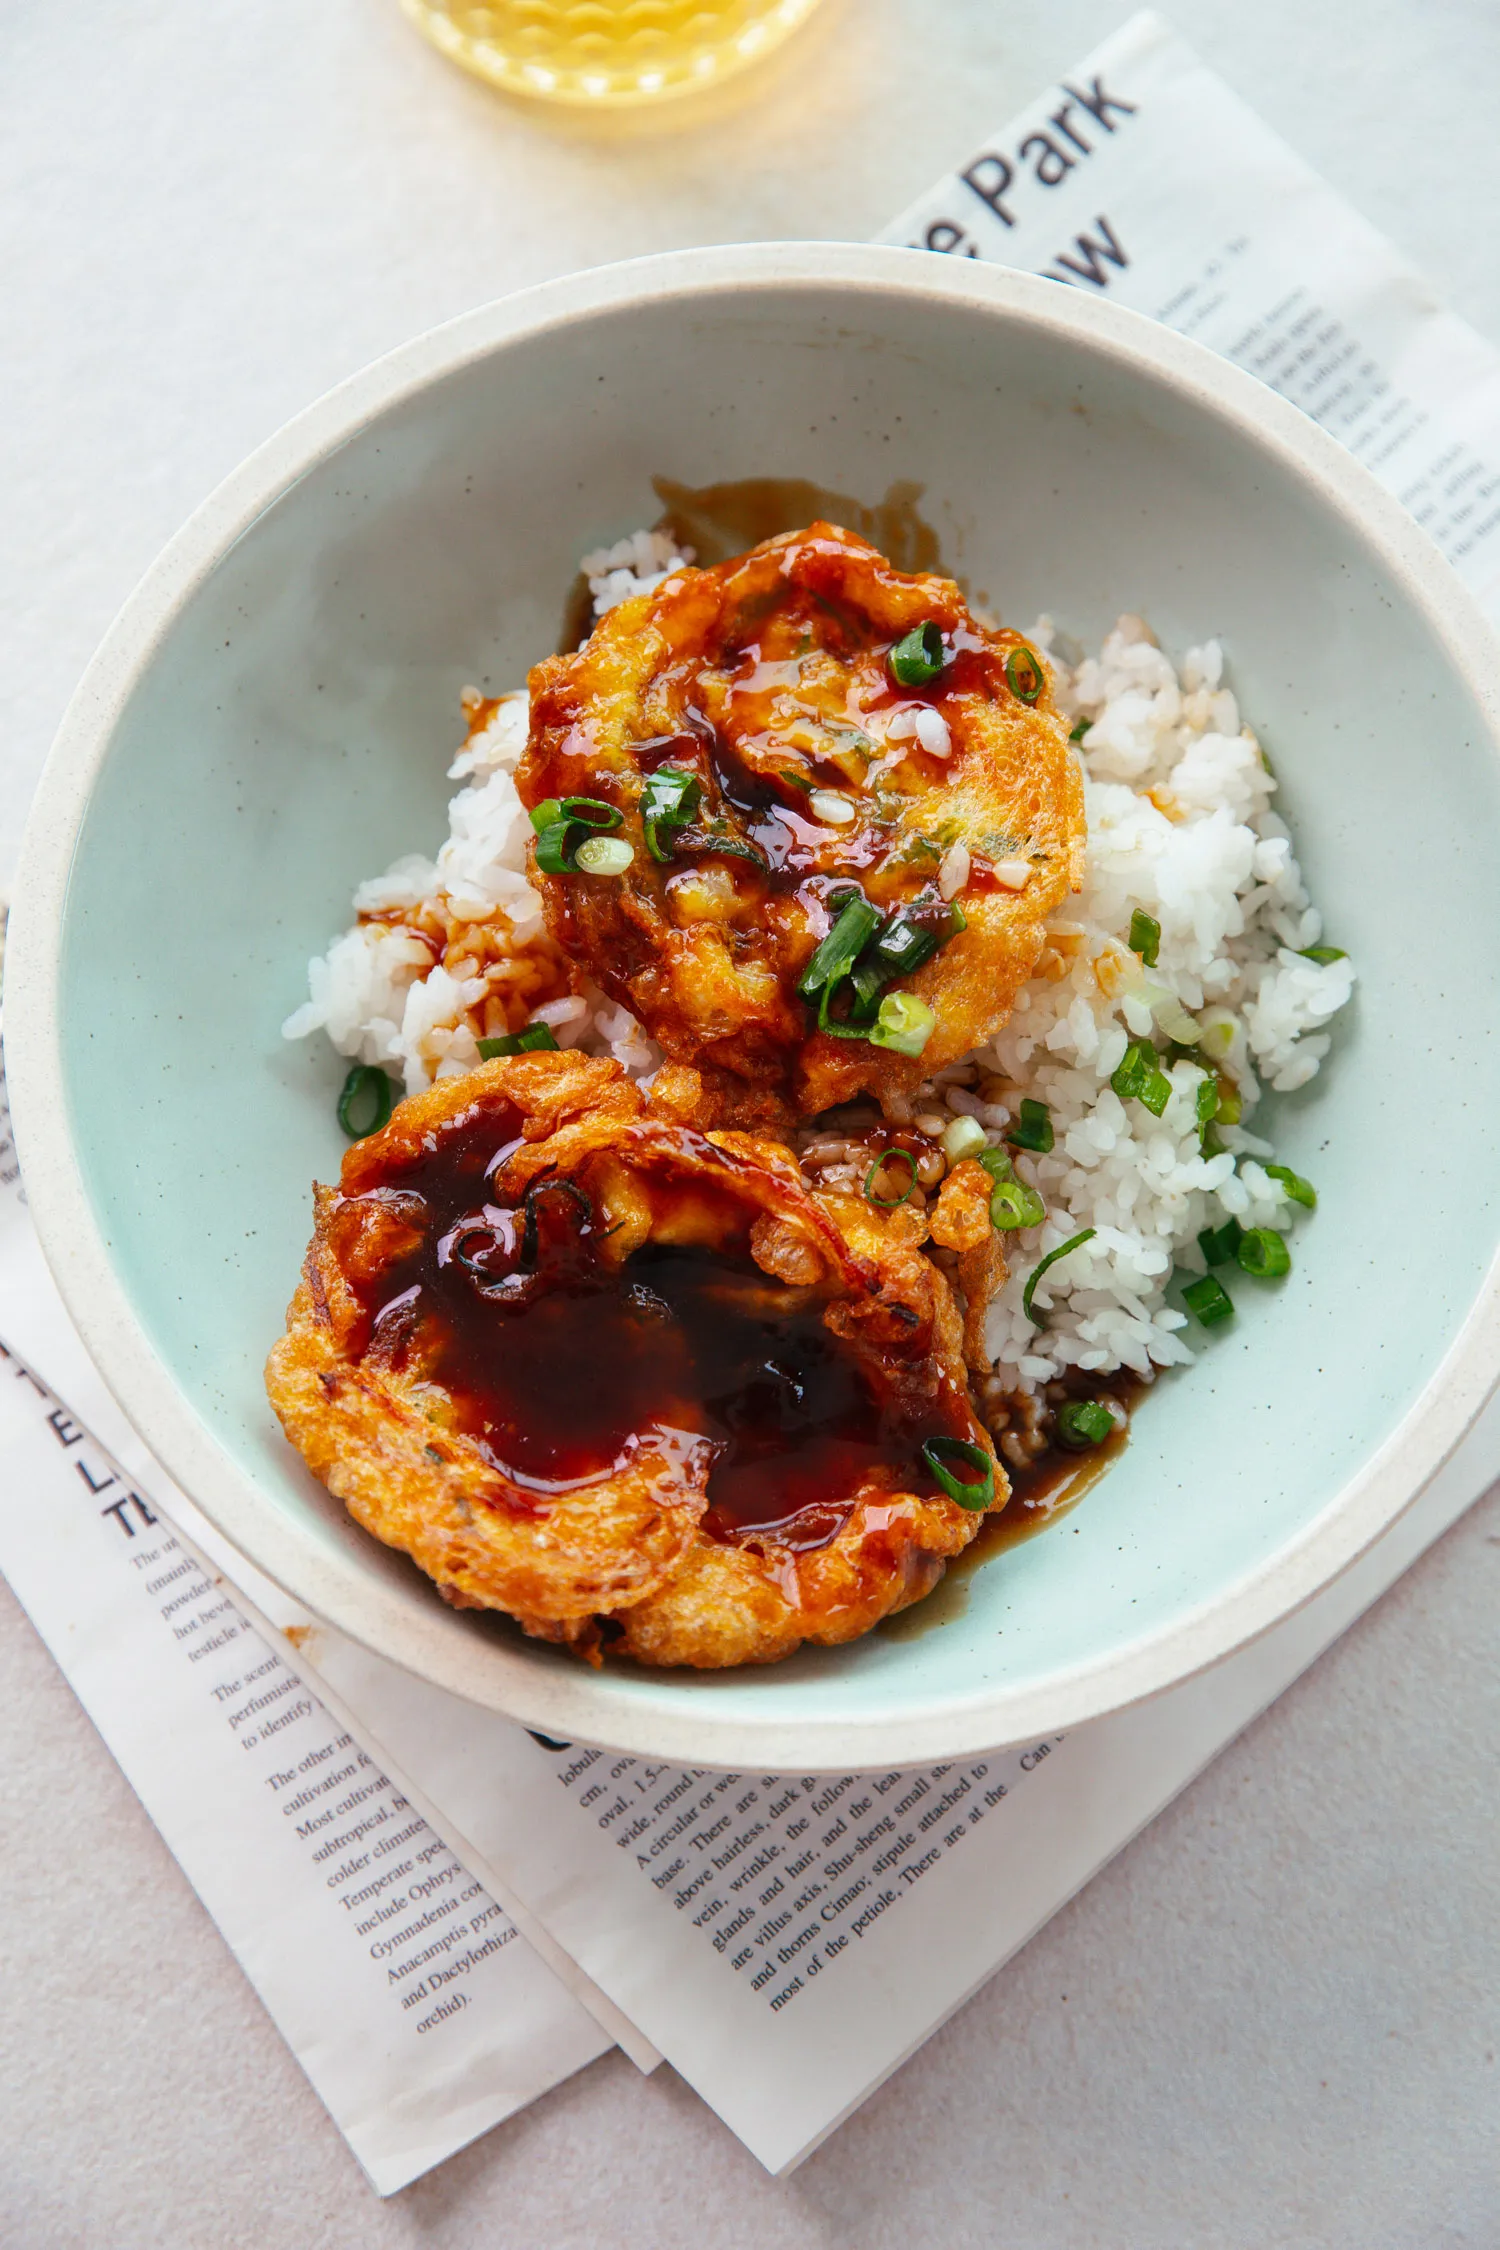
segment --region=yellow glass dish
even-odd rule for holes
[[[472,5],[466,0],[401,0],[406,13],[430,41],[454,62],[510,93],[587,106],[631,106],[700,91],[770,52],[812,13],[819,0],[490,0],[488,5]]]

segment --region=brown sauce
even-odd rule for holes
[[[494,1199],[487,1180],[507,1151],[493,1118],[454,1131],[351,1204],[378,1204],[381,1223],[398,1227],[398,1255],[366,1283],[351,1273],[366,1313],[365,1352],[379,1363],[441,1383],[467,1436],[544,1512],[550,1495],[602,1478],[627,1463],[643,1433],[665,1433],[664,1450],[685,1460],[706,1441],[713,1450],[704,1531],[728,1542],[769,1534],[796,1552],[822,1546],[837,1535],[860,1488],[932,1491],[920,1445],[933,1435],[973,1436],[964,1400],[893,1381],[823,1325],[826,1292],[772,1281],[747,1254],[748,1206],[726,1196],[722,1249],[649,1240],[620,1267],[601,1255],[601,1223],[587,1191],[570,1180],[542,1180],[519,1210]],[[673,1190],[651,1183],[657,1218],[670,1226]]]
[[[937,531],[922,517],[918,505],[925,488],[916,482],[894,481],[881,502],[871,505],[804,479],[766,477],[734,480],[695,489],[658,475],[651,482],[664,510],[653,528],[667,532],[682,546],[692,549],[699,566],[711,566],[741,554],[766,539],[822,519],[838,523],[870,540],[899,570],[915,573],[943,570]],[[588,579],[580,571],[567,591],[556,652],[572,654],[588,639],[595,621]]]
[[[1110,1379],[1108,1386],[1079,1387],[1077,1396],[1098,1395],[1103,1390],[1127,1411],[1127,1423],[1101,1445],[1081,1452],[1050,1445],[1024,1472],[1009,1470],[1013,1494],[1004,1509],[986,1517],[976,1538],[962,1554],[948,1562],[944,1578],[930,1596],[885,1621],[878,1629],[889,1638],[912,1639],[963,1616],[968,1606],[970,1582],[977,1571],[998,1556],[1032,1539],[1068,1518],[1122,1456],[1128,1444],[1134,1411],[1151,1386],[1127,1375]]]
[[[802,478],[752,477],[694,489],[658,475],[651,480],[664,509],[655,528],[669,532],[681,544],[692,548],[700,565],[712,565],[739,555],[764,540],[822,519],[856,532],[873,544],[898,570],[913,573],[942,569],[938,534],[917,507],[926,489],[920,484],[898,480],[889,487],[883,501],[873,505]]]

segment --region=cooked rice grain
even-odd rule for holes
[[[1272,1145],[1253,1129],[1265,1089],[1288,1095],[1312,1079],[1331,1043],[1325,1027],[1351,996],[1353,965],[1305,958],[1324,933],[1272,800],[1277,786],[1228,686],[1218,641],[1188,650],[1178,671],[1138,617],[1124,616],[1096,655],[1069,663],[1048,618],[1032,634],[1054,664],[1059,707],[1081,722],[1089,827],[1088,884],[1054,924],[1039,967],[993,1045],[938,1075],[912,1103],[920,1127],[938,1136],[955,1113],[977,1118],[991,1144],[1002,1146],[1024,1095],[1048,1104],[1056,1141],[1048,1155],[1016,1155],[1016,1169],[1044,1198],[1046,1223],[1009,1239],[1013,1274],[989,1310],[986,1331],[997,1396],[1025,1398],[1072,1369],[1103,1378],[1126,1368],[1142,1376],[1192,1357],[1166,1293],[1174,1268],[1202,1271],[1197,1234],[1229,1217],[1286,1231],[1305,1215],[1264,1168]],[[289,1039],[323,1029],[341,1054],[400,1073],[408,1093],[475,1066],[478,1039],[541,1020],[563,1046],[610,1053],[645,1083],[663,1058],[633,1017],[589,986],[575,994],[525,874],[529,822],[513,783],[528,724],[525,691],[503,697],[490,713],[471,690],[465,705],[476,727],[453,763],[449,837],[433,860],[409,855],[355,893],[358,922],[309,965],[309,1000],[284,1025]],[[1174,1005],[1215,1027],[1217,1066],[1238,1084],[1242,1122],[1218,1128],[1221,1152],[1204,1155],[1195,1106],[1202,1070],[1185,1058],[1166,1065],[1173,1092],[1160,1119],[1109,1085],[1130,1040],[1171,1019]],[[583,558],[597,615],[691,560],[662,532],[644,532]],[[1136,910],[1161,924],[1159,959],[1144,975],[1127,942]],[[1022,1294],[1039,1259],[1085,1227],[1096,1233],[1038,1280],[1031,1321]]]

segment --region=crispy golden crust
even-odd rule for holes
[[[664,1426],[644,1429],[609,1472],[557,1490],[511,1475],[476,1437],[422,1314],[392,1322],[384,1277],[403,1272],[435,1223],[414,1183],[451,1137],[506,1152],[485,1192],[515,1206],[542,1183],[574,1182],[599,1216],[602,1255],[620,1266],[643,1245],[745,1246],[772,1289],[820,1293],[823,1323],[890,1392],[967,1414],[971,1441],[990,1447],[966,1400],[960,1316],[947,1286],[898,1217],[887,1222],[861,1198],[810,1193],[789,1153],[777,1143],[730,1131],[704,1135],[654,1111],[613,1062],[545,1053],[497,1061],[400,1104],[386,1128],[348,1151],[339,1188],[315,1190],[315,1233],[286,1327],[267,1364],[267,1391],[291,1442],[366,1530],[411,1555],[453,1603],[505,1610],[534,1635],[562,1642],[595,1661],[606,1648],[655,1664],[709,1667],[776,1660],[802,1643],[846,1641],[927,1591],[983,1520],[944,1497],[897,1490],[886,1477],[859,1489],[835,1537],[805,1553],[768,1532],[749,1541],[710,1536],[704,1525],[715,1446]],[[1009,1489],[997,1464],[996,1506]]]
[[[709,571],[688,569],[606,614],[580,651],[540,663],[531,674],[531,734],[517,782],[528,806],[574,794],[617,804],[636,859],[620,878],[534,873],[554,939],[641,1020],[674,1061],[700,1070],[710,1095],[734,1080],[784,1105],[784,1115],[816,1113],[861,1091],[898,1096],[995,1033],[1041,953],[1044,922],[1082,878],[1085,831],[1081,777],[1046,682],[1033,702],[1015,693],[1005,670],[1021,636],[980,627],[950,580],[901,574],[853,534],[820,522]],[[899,984],[934,1007],[938,1023],[920,1059],[816,1030],[796,983],[832,917],[828,894],[853,880],[882,911],[922,901],[940,913],[939,870],[946,867],[968,925]],[[673,834],[665,862],[649,851],[640,809],[644,778],[664,764],[696,774],[703,791],[692,825]],[[886,663],[891,644],[927,620],[939,626],[953,655],[941,680],[922,690],[895,687]],[[951,755],[933,755],[912,730],[920,711],[945,723]],[[833,790],[846,799],[847,817],[830,824],[811,792]],[[956,844],[970,855],[967,875],[946,856]]]

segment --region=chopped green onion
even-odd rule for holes
[[[649,776],[642,791],[639,807],[645,841],[652,858],[659,863],[667,863],[672,857],[671,831],[685,827],[691,822],[701,797],[702,785],[698,775],[686,769],[666,764]]]
[[[1199,1020],[1198,1046],[1201,1054],[1218,1063],[1226,1060],[1233,1044],[1236,1028],[1236,1020],[1231,1012],[1222,1008],[1208,1010]]]
[[[1267,1164],[1265,1169],[1269,1177],[1280,1182],[1291,1201],[1310,1210],[1316,1208],[1317,1194],[1311,1183],[1285,1165]]]
[[[1236,1258],[1242,1270],[1253,1277],[1261,1279],[1280,1279],[1291,1271],[1291,1257],[1284,1237],[1279,1231],[1269,1228],[1255,1228],[1245,1232],[1237,1245]]]
[[[1309,959],[1319,965],[1326,965],[1338,960],[1348,958],[1345,949],[1323,945],[1318,945],[1300,950],[1301,956]]]
[[[623,818],[619,809],[602,801],[582,796],[547,800],[532,810],[530,817],[537,834],[536,863],[539,870],[555,874],[575,872],[577,851],[591,831],[600,835],[620,828]]]
[[[634,848],[625,838],[607,836],[589,838],[577,847],[574,863],[579,870],[597,876],[613,876],[625,872],[634,861]]]
[[[558,1044],[550,1027],[544,1023],[535,1023],[517,1033],[479,1040],[477,1044],[481,1060],[488,1060],[530,1052],[557,1051]]]
[[[602,800],[579,796],[570,797],[546,800],[532,810],[530,817],[533,826],[539,833],[560,821],[576,822],[604,833],[621,826],[623,816],[617,808]]]
[[[863,1192],[866,1198],[879,1209],[892,1209],[902,1206],[913,1193],[917,1185],[917,1168],[915,1158],[905,1148],[886,1149],[873,1163],[865,1179]],[[874,1191],[874,1183],[886,1164],[896,1161],[904,1162],[909,1170],[909,1181],[901,1194],[894,1196],[879,1196]]]
[[[926,1440],[921,1449],[923,1458],[932,1476],[949,1498],[965,1509],[975,1512],[988,1508],[994,1498],[994,1463],[990,1454],[979,1445],[947,1436]],[[979,1481],[960,1478],[944,1466],[945,1459],[959,1462],[979,1472]]]
[[[877,997],[896,976],[912,973],[967,924],[958,908],[935,901],[897,909],[882,922],[879,911],[857,890],[835,892],[832,903],[842,902],[834,925],[814,953],[797,986],[804,999],[818,999],[818,1027],[837,1037],[870,1039],[875,1044],[916,1056],[922,1051],[936,1018],[926,1003],[909,994],[891,994],[877,1006]],[[847,979],[853,994],[842,1015],[833,1014],[833,1001]]]
[[[1012,1180],[1015,1176],[1013,1162],[1005,1151],[999,1148],[988,1147],[977,1153],[976,1160],[989,1174],[995,1183]]]
[[[912,974],[966,925],[960,913],[950,904],[940,916],[929,909],[925,917],[911,907],[900,907],[887,918],[870,944],[863,949],[855,974],[856,985],[874,990],[898,977]]]
[[[536,863],[539,871],[555,874],[572,872],[570,853],[573,846],[584,839],[577,827],[565,821],[556,821],[538,832],[536,847]]]
[[[1141,910],[1134,910],[1131,918],[1128,941],[1130,950],[1138,954],[1146,967],[1156,966],[1158,958],[1161,936],[1161,925],[1156,919]]]
[[[1233,1261],[1243,1233],[1239,1220],[1230,1216],[1219,1229],[1203,1229],[1198,1236],[1198,1244],[1208,1266],[1215,1266]]]
[[[1042,1223],[1046,1216],[1046,1206],[1037,1191],[1015,1176],[996,1181],[990,1200],[990,1216],[993,1229],[1005,1232],[1028,1228]]]
[[[844,901],[832,926],[813,954],[798,983],[800,997],[810,1000],[845,977],[882,920],[879,911],[858,890],[839,895]]]
[[[1068,1400],[1057,1409],[1056,1424],[1059,1439],[1066,1446],[1079,1450],[1101,1444],[1114,1434],[1117,1426],[1115,1418],[1105,1406],[1096,1400]]]
[[[337,1122],[351,1140],[362,1139],[384,1127],[392,1115],[393,1090],[391,1081],[383,1071],[373,1065],[356,1065],[348,1072],[337,1106]],[[359,1123],[355,1112],[367,1104],[369,1108],[369,1122]]]
[[[895,680],[903,686],[919,686],[928,684],[939,676],[944,667],[946,657],[939,627],[929,620],[910,632],[894,645],[889,654],[889,668]]]
[[[832,1012],[833,1003],[850,980],[842,979],[837,983],[826,986],[818,998],[817,1028],[835,1037],[851,1039],[868,1039],[877,1020],[877,1010],[874,1000],[864,1001],[853,986],[854,997],[846,1016],[835,1017]]]
[[[778,777],[786,784],[804,793],[810,794],[816,785],[810,778],[789,770],[781,770]]]
[[[1152,1114],[1161,1117],[1172,1093],[1171,1082],[1157,1066],[1155,1050],[1148,1038],[1138,1038],[1131,1041],[1125,1056],[1111,1078],[1111,1087],[1121,1099],[1137,1098]]]
[[[1023,1313],[1037,1327],[1046,1327],[1046,1315],[1034,1312],[1032,1300],[1037,1283],[1047,1270],[1078,1247],[1094,1238],[1097,1230],[1087,1227],[1046,1254],[1033,1269],[1023,1291]]]
[[[921,1055],[936,1024],[936,1016],[929,1004],[915,995],[904,992],[888,993],[881,1001],[876,1022],[868,1034],[871,1043],[891,1051],[913,1057]]]
[[[1010,1145],[1036,1153],[1048,1153],[1054,1148],[1055,1138],[1048,1105],[1029,1098],[1022,1098],[1019,1119],[1005,1135]]]
[[[987,1145],[984,1129],[976,1118],[965,1114],[954,1118],[945,1128],[942,1138],[944,1153],[951,1163],[956,1164],[972,1156]]]
[[[1174,991],[1151,980],[1143,980],[1140,992],[1150,1008],[1157,1026],[1172,1045],[1191,1048],[1198,1044],[1201,1036],[1199,1024],[1185,1009]]]
[[[1192,1315],[1205,1327],[1212,1327],[1231,1318],[1234,1310],[1232,1301],[1218,1280],[1211,1273],[1184,1286],[1182,1293],[1184,1302]]]
[[[1161,1117],[1170,1098],[1171,1092],[1171,1081],[1157,1069],[1149,1073],[1146,1083],[1136,1097],[1155,1117]]]
[[[1243,1097],[1238,1087],[1230,1083],[1227,1090],[1221,1083],[1219,1090],[1218,1106],[1216,1113],[1216,1122],[1230,1126],[1239,1125],[1243,1114]]]
[[[1070,731],[1069,738],[1070,744],[1080,745],[1090,729],[1092,722],[1085,717],[1081,717],[1074,725]]]
[[[685,827],[677,831],[677,843],[680,851],[741,858],[764,872],[769,864],[763,851],[748,840],[738,837],[724,820],[714,820],[707,828]]]
[[[1028,706],[1034,706],[1039,701],[1047,682],[1039,659],[1030,647],[1023,645],[1009,650],[1004,665],[1007,682],[1018,699]]]
[[[1111,1077],[1111,1088],[1122,1101],[1134,1098],[1145,1081],[1148,1070],[1154,1066],[1154,1052],[1147,1041],[1133,1038],[1128,1044],[1124,1055]]]
[[[1219,1115],[1220,1094],[1216,1075],[1209,1074],[1200,1077],[1195,1097],[1196,1120],[1200,1127],[1213,1123]]]

